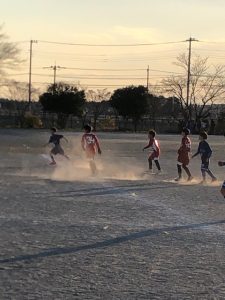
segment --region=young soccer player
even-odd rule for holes
[[[148,148],[150,149],[148,158],[149,170],[151,173],[153,169],[152,162],[153,161],[154,161],[157,168],[159,174],[161,172],[161,168],[159,162],[160,149],[158,141],[155,138],[156,132],[153,130],[149,130],[148,134],[149,142],[143,149],[143,151]]]
[[[94,135],[91,131],[92,129],[90,125],[85,125],[84,128],[84,132],[85,132],[82,137],[81,142],[82,149],[85,151],[87,159],[89,160],[90,168],[93,175],[95,175],[95,174],[97,170],[96,165],[94,161],[94,158],[97,150],[99,155],[100,154],[102,153],[98,139],[95,134]]]
[[[180,181],[182,178],[182,168],[184,169],[188,176],[187,181],[191,181],[193,178],[188,167],[187,167],[189,163],[189,155],[191,148],[191,141],[189,137],[187,136],[190,134],[190,130],[186,128],[183,128],[181,133],[182,135],[181,145],[179,149],[178,150],[178,159],[177,163],[178,177],[174,180],[176,181]]]
[[[50,165],[56,165],[56,162],[54,158],[54,155],[60,154],[61,155],[68,159],[70,158],[66,155],[65,154],[63,149],[60,144],[60,140],[63,139],[68,143],[68,141],[63,135],[57,134],[56,135],[57,130],[54,126],[52,129],[51,127],[51,135],[49,139],[49,142],[43,146],[46,146],[52,143],[55,146],[51,149],[50,154],[50,156],[52,161],[51,161]]]
[[[223,183],[220,191],[224,198],[225,198],[225,180]],[[219,161],[218,164],[220,167],[225,166],[225,162],[223,161]]]
[[[224,198],[225,198],[225,180],[223,183],[220,191]],[[221,166],[225,166],[225,162],[223,161],[218,161],[218,166],[223,167]],[[224,136],[225,138],[225,134],[224,132]]]
[[[213,173],[211,172],[209,168],[210,158],[212,154],[212,151],[209,145],[206,140],[207,140],[207,133],[204,131],[199,134],[199,140],[200,140],[197,152],[191,157],[193,158],[199,154],[200,154],[201,158],[201,170],[203,179],[201,183],[207,182],[206,181],[206,173],[211,177],[212,181],[213,182],[217,180]]]

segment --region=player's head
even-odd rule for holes
[[[190,130],[187,128],[183,128],[181,133],[182,133],[183,136],[186,136],[190,134]]]
[[[89,125],[88,124],[84,125],[84,130],[86,133],[90,133],[92,129],[93,128]]]
[[[148,136],[154,138],[156,134],[155,130],[151,129],[150,129],[148,133]]]
[[[201,131],[203,132],[200,132],[199,136],[199,140],[207,140],[208,135],[207,134],[205,131]]]
[[[55,133],[57,131],[56,127],[52,127],[51,130],[52,133]]]

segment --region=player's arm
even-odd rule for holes
[[[48,142],[43,145],[43,147],[45,147],[49,145],[49,143],[50,145],[52,141],[51,137],[50,137]]]
[[[101,150],[99,141],[97,137],[95,136],[94,135],[95,143],[95,144],[97,148],[98,154],[101,154],[103,152]]]
[[[200,146],[199,144],[197,152],[193,155],[192,154],[192,158],[193,158],[199,154],[200,152]]]
[[[49,142],[44,144],[43,143],[43,147],[45,147],[49,145],[50,143]]]
[[[83,134],[81,141],[81,146],[84,151],[85,151],[85,138]]]
[[[149,142],[142,150],[143,152],[146,148],[147,149],[151,146],[151,142],[149,140]]]
[[[68,144],[68,139],[67,138],[63,136],[62,139],[64,139]]]

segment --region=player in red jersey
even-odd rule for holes
[[[182,133],[182,139],[180,148],[178,150],[178,162],[177,160],[178,177],[174,180],[176,181],[180,181],[182,178],[182,168],[184,169],[188,176],[188,177],[187,181],[191,181],[193,178],[188,167],[187,167],[189,163],[189,155],[191,148],[191,141],[189,137],[187,136],[190,134],[190,130],[187,128],[183,128]]]
[[[159,162],[159,160],[160,150],[158,141],[155,138],[156,132],[153,130],[149,130],[148,134],[149,142],[143,149],[143,151],[149,148],[150,150],[148,159],[149,167],[149,171],[152,172],[152,161],[154,161],[159,173],[161,172],[161,168]]]
[[[83,135],[81,141],[81,145],[83,150],[85,151],[87,159],[89,160],[90,167],[93,175],[96,173],[97,170],[94,160],[94,158],[97,150],[99,155],[100,154],[102,153],[98,139],[95,134],[92,133],[91,130],[92,129],[90,125],[85,125],[84,128],[85,133]]]

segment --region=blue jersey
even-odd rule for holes
[[[210,158],[212,154],[212,151],[208,143],[204,140],[200,142],[198,148],[197,152],[193,155],[193,157],[199,154],[200,154],[200,155],[202,159],[202,160],[206,160]]]
[[[60,145],[60,139],[64,138],[63,137],[63,135],[55,134],[53,134],[50,136],[49,143],[52,143],[56,146]]]

